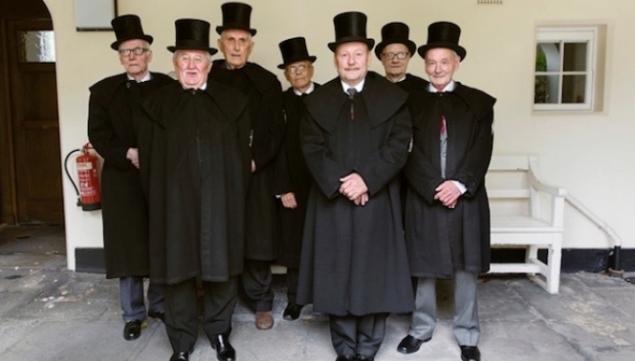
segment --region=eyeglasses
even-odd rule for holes
[[[396,59],[400,60],[404,60],[405,59],[409,56],[409,52],[389,52],[385,53],[381,53],[381,57],[384,59],[392,60],[396,58]]]
[[[296,65],[291,65],[287,67],[287,71],[290,73],[303,73],[309,67],[305,64],[300,64]]]
[[[149,51],[149,49],[141,47],[137,47],[133,48],[129,48],[119,49],[118,52],[120,56],[128,57],[132,54],[136,55],[134,56],[139,56],[148,51]]]

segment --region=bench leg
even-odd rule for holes
[[[525,263],[535,263],[537,260],[538,251],[538,247],[536,246],[529,245],[526,249]],[[532,273],[528,273],[528,276],[533,276],[536,274]]]
[[[548,262],[548,274],[544,276],[546,276],[546,281],[547,291],[551,294],[557,294],[559,290],[560,273],[561,265],[561,241],[557,241],[549,247]]]

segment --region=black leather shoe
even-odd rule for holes
[[[230,343],[228,335],[224,334],[219,334],[212,340],[211,345],[212,343],[212,348],[216,350],[217,356],[218,361],[232,361],[236,360],[235,350]]]
[[[135,320],[127,322],[126,322],[124,327],[123,334],[124,339],[128,341],[134,340],[138,338],[140,336],[142,327],[142,321],[140,320]]]
[[[298,319],[300,315],[302,308],[302,306],[294,303],[288,303],[283,313],[283,318],[290,321]]]
[[[165,318],[165,313],[163,312],[149,311],[148,314],[148,316],[154,319],[158,319],[164,322]]]
[[[187,352],[177,352],[179,353],[175,353],[171,356],[170,361],[188,361],[189,359],[189,353]]]
[[[402,339],[397,348],[397,351],[404,354],[410,354],[418,351],[420,347],[423,343],[427,342],[432,338],[428,338],[424,340],[418,339],[410,335],[408,335]]]
[[[352,356],[338,355],[335,361],[356,361],[356,357],[354,356]]]
[[[477,346],[460,346],[461,352],[461,357],[462,361],[480,361],[480,352]]]

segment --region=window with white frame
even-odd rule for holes
[[[587,111],[594,110],[594,100],[597,51],[597,40],[598,28],[593,26],[573,26],[571,27],[538,27],[537,32],[537,40],[535,64],[534,91],[534,110],[548,110]]]

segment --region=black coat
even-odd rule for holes
[[[491,158],[493,143],[492,127],[494,98],[479,90],[468,87],[457,82],[454,92],[434,93],[423,91],[411,96],[420,107],[420,111],[413,116],[414,147],[404,170],[410,186],[407,195],[405,219],[407,241],[412,275],[422,277],[451,278],[457,269],[476,273],[488,271],[490,261],[490,217],[488,200],[484,180]],[[456,209],[449,209],[434,199],[435,188],[445,180],[441,177],[439,126],[442,113],[446,119],[448,135],[446,169],[446,179],[456,180],[464,184],[468,190],[459,199]]]
[[[274,189],[274,170],[275,159],[278,153],[284,130],[284,124],[282,110],[282,96],[281,85],[274,74],[254,63],[247,63],[243,68],[235,70],[227,70],[224,60],[216,60],[213,65],[209,78],[239,90],[247,96],[252,134],[251,156],[256,165],[256,171],[251,177],[247,199],[245,258],[253,260],[271,261],[275,259],[277,255],[278,222],[277,213],[277,202]]]
[[[309,195],[301,260],[298,293],[298,304],[313,303],[315,311],[338,315],[362,315],[387,312],[407,312],[411,310],[413,299],[401,218],[398,173],[406,162],[408,142],[411,136],[411,123],[406,104],[407,94],[376,73],[368,72],[362,92],[355,96],[355,109],[367,113],[353,120],[346,118],[350,104],[347,95],[343,92],[339,78],[331,80],[306,99],[308,112],[302,123],[302,146],[306,161],[315,181]],[[364,180],[369,190],[370,200],[364,207],[356,206],[345,197],[339,194],[340,178],[356,171]]]
[[[107,278],[131,276],[144,276],[149,274],[148,249],[148,226],[146,201],[142,192],[138,171],[126,157],[129,148],[137,148],[136,132],[134,120],[139,112],[141,100],[157,89],[174,81],[167,76],[159,73],[151,73],[151,80],[142,83],[128,82],[126,74],[121,74],[104,79],[90,87],[88,127],[88,136],[91,143],[104,160],[101,178],[102,198],[102,213],[106,274]]]
[[[293,191],[298,205],[296,209],[286,209],[279,201],[280,233],[279,251],[277,262],[287,267],[298,269],[300,253],[305,215],[309,191],[312,183],[312,177],[308,169],[302,153],[300,135],[300,122],[306,111],[306,107],[303,101],[303,96],[297,96],[294,92],[292,86],[283,93],[285,129],[282,145],[276,161],[276,175],[275,192],[278,196]],[[315,90],[320,84],[314,83]]]
[[[142,178],[149,191],[151,276],[152,280],[163,283],[174,284],[193,277],[199,277],[205,281],[219,282],[241,273],[243,268],[245,198],[249,174],[249,123],[246,98],[239,92],[224,85],[208,80],[206,91],[194,92],[183,90],[179,83],[163,88],[144,103],[145,118],[140,139],[140,157]]]
[[[426,90],[429,84],[429,82],[424,79],[414,75],[407,73],[405,79],[399,82],[394,83],[404,90],[410,94],[411,92],[419,90]]]
[[[397,85],[409,94],[409,99],[408,104],[412,115],[420,110],[421,105],[410,95],[414,93],[416,94],[427,90],[429,82],[417,76],[407,73],[405,79],[399,82],[395,83]],[[408,187],[406,178],[402,171],[400,174],[401,188],[400,192],[402,207],[402,214],[405,214],[405,205],[406,195]]]

